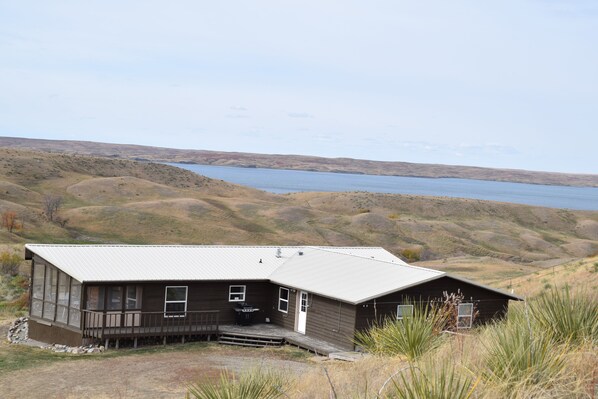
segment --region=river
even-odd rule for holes
[[[169,163],[169,165],[176,166],[211,178],[218,179],[274,193],[309,192],[340,192],[363,191],[378,193],[410,194],[432,196],[442,196],[488,200],[513,203],[580,210],[598,210],[598,188],[542,185],[452,178],[427,178],[320,172],[278,169],[232,167],[189,164]]]

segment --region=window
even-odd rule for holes
[[[141,300],[142,286],[127,286],[126,297],[126,310],[137,309],[141,309]]]
[[[245,296],[246,286],[244,285],[233,285],[229,286],[229,302],[244,302],[245,300]]]
[[[85,309],[90,310],[104,310],[104,305],[105,287],[93,286],[87,286],[87,298],[86,305]]]
[[[288,313],[289,295],[289,289],[280,286],[279,291],[279,295],[278,310],[285,313]]]
[[[122,293],[123,289],[119,286],[112,286],[107,288],[106,292],[107,296],[107,310],[122,310]]]
[[[187,286],[167,286],[165,294],[165,304],[164,317],[185,317],[185,314],[187,306]]]
[[[457,328],[471,328],[473,319],[473,303],[462,303],[458,305]]]
[[[397,319],[401,320],[402,319],[406,317],[410,317],[413,315],[414,305],[398,305],[397,310]]]

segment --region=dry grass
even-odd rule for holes
[[[25,230],[17,234],[0,233],[0,242],[86,242],[251,244],[364,245],[382,246],[399,256],[403,250],[416,249],[421,260],[436,259],[426,266],[445,268],[441,259],[459,256],[473,260],[468,264],[452,264],[453,270],[460,273],[459,267],[469,277],[486,281],[496,280],[505,275],[515,276],[535,271],[532,264],[586,255],[598,251],[598,242],[594,241],[598,212],[578,212],[472,200],[363,193],[301,193],[289,195],[274,195],[199,176],[170,166],[112,159],[0,149],[0,186],[8,194],[0,200],[0,210],[16,210],[25,222]],[[64,206],[59,214],[68,221],[64,228],[46,221],[42,214],[41,198],[48,193],[64,196]],[[475,267],[478,260],[484,267]]]
[[[597,382],[598,360],[598,332],[595,315],[585,338],[564,340],[552,332],[541,322],[542,318],[575,310],[565,308],[582,306],[582,301],[586,316],[598,311],[597,297],[589,291],[578,290],[570,296],[581,302],[577,303],[557,291],[545,301],[541,297],[532,300],[527,311],[522,303],[512,306],[507,320],[468,331],[463,334],[447,336],[440,347],[427,352],[423,357],[411,361],[405,357],[373,356],[354,363],[331,363],[323,364],[330,377],[330,384],[323,369],[314,370],[299,381],[293,398],[328,397],[332,384],[339,398],[434,397],[456,397],[454,390],[463,393],[458,397],[493,398],[591,398]],[[428,391],[428,395],[411,395],[409,390],[402,389],[409,386],[412,394],[423,386]],[[444,388],[444,395],[435,396],[431,393]],[[544,312],[554,308],[560,308],[563,312]],[[591,320],[581,314],[579,320]],[[452,381],[453,387],[448,387],[447,381]],[[560,324],[556,319],[551,325]],[[421,374],[427,378],[418,378]],[[390,379],[391,383],[384,385]]]
[[[553,287],[563,288],[561,287],[581,288],[585,287],[598,292],[598,256],[580,259],[551,267],[545,268],[523,276],[512,278],[508,278],[495,282],[494,286],[508,290],[513,290],[519,295],[526,297],[533,297]]]

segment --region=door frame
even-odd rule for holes
[[[306,334],[308,306],[308,302],[309,296],[308,292],[300,290],[297,295],[296,306],[296,316],[295,331],[302,334]],[[305,311],[302,311],[302,298],[305,294],[305,303],[303,307]],[[305,315],[302,317],[301,312]]]

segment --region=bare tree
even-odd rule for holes
[[[54,195],[46,195],[43,199],[43,203],[44,213],[46,217],[49,221],[53,221],[59,209],[62,205],[64,199],[60,196]]]
[[[8,210],[2,213],[2,227],[6,228],[8,232],[12,233],[14,229],[19,229],[23,225],[18,223],[16,212]]]

